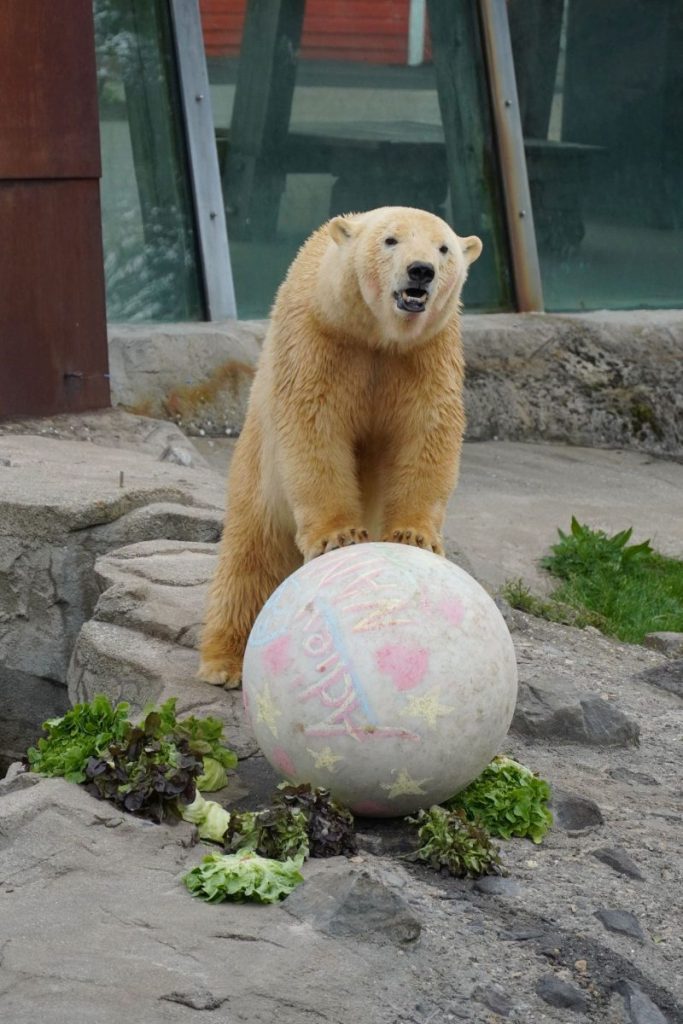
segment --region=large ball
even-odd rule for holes
[[[447,799],[472,781],[500,750],[513,716],[517,690],[517,670],[512,642],[503,619],[492,599],[476,581],[452,562],[414,547],[372,542],[328,553],[306,564],[283,583],[265,604],[252,630],[245,656],[243,678],[245,705],[261,749],[272,765],[287,779],[328,788],[334,797],[360,815],[400,816]]]

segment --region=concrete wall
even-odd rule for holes
[[[510,314],[467,316],[463,318],[467,368],[468,437],[472,440],[500,439],[560,441],[598,447],[625,447],[663,455],[683,455],[683,310],[570,314]],[[228,323],[125,326],[110,325],[110,361],[113,402],[141,414],[171,418],[190,434],[238,434],[244,417],[251,380],[268,323],[264,321],[237,321]]]

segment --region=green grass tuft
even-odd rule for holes
[[[599,629],[603,629],[605,622],[604,617],[597,613],[582,608],[580,609],[554,599],[554,597],[544,598],[534,595],[522,579],[515,579],[506,581],[501,591],[502,595],[511,606],[527,613],[550,621],[582,628],[591,625]]]
[[[569,534],[557,530],[560,538],[540,564],[561,582],[547,599],[535,597],[521,580],[508,581],[501,592],[513,607],[548,620],[583,627],[591,624],[606,634],[627,642],[640,643],[648,633],[660,631],[683,632],[683,561],[661,555],[647,541],[637,544],[629,544],[633,529],[623,530],[611,537],[600,530],[594,530],[573,518]]]

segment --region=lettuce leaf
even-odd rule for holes
[[[178,740],[186,739],[192,752],[205,758],[209,757],[225,769],[235,769],[238,760],[236,754],[222,743],[224,724],[217,718],[210,716],[203,718],[190,717],[175,722],[170,730]]]
[[[179,721],[176,716],[177,698],[170,698],[157,709],[152,705],[145,708],[143,715],[147,724],[146,729],[159,738],[168,737],[178,744],[185,740],[190,751],[195,755],[203,759],[204,768],[196,783],[201,791],[216,791],[228,784],[226,769],[235,769],[238,760],[235,753],[222,744],[223,724],[218,718],[210,716],[199,718],[192,716]]]
[[[333,801],[328,790],[320,788],[313,789],[308,783],[298,786],[282,784],[277,791],[271,808],[257,812],[233,813],[225,837],[225,852],[250,849],[262,856],[282,860],[300,856],[317,858],[355,854],[357,850],[353,815]]]
[[[488,832],[478,823],[470,822],[463,810],[447,810],[441,806],[435,805],[427,810],[420,810],[416,818],[407,818],[408,822],[417,826],[418,834],[421,845],[412,858],[427,863],[437,871],[446,871],[458,878],[477,878],[487,874],[504,874],[499,849],[492,841]]]
[[[98,695],[89,703],[77,704],[62,717],[46,721],[42,727],[47,736],[38,740],[36,746],[28,749],[27,758],[31,770],[49,776],[62,776],[70,782],[81,783],[86,779],[86,765],[89,759],[102,753],[113,743],[118,743],[123,739],[129,726],[127,719],[129,704],[122,702],[113,708],[105,695]]]
[[[139,726],[128,725],[123,740],[111,744],[102,755],[89,758],[85,771],[89,784],[88,789],[95,795],[121,806],[130,813],[147,817],[157,822],[170,818],[178,818],[180,806],[194,800],[196,793],[195,780],[203,771],[203,761],[190,748],[186,739],[177,740],[173,734],[161,736],[163,712],[150,711]]]
[[[470,821],[477,821],[486,827],[492,835],[508,840],[513,836],[531,838],[534,843],[539,844],[554,821],[547,805],[551,795],[548,783],[541,779],[525,766],[505,756],[497,756],[480,776],[465,789],[445,803],[446,808],[463,810]]]
[[[301,857],[305,859],[309,856],[309,824],[307,815],[299,808],[277,807],[259,812],[233,813],[225,837],[225,848],[227,852],[249,849],[264,857],[280,860]]]
[[[197,785],[207,790],[219,789],[227,784],[226,770],[236,767],[238,757],[222,743],[223,724],[215,717],[176,719],[177,698],[170,698],[158,707],[151,704],[145,708],[139,726],[128,720],[129,704],[124,702],[113,708],[105,695],[96,695],[91,702],[76,705],[65,716],[47,721],[43,727],[46,733],[26,755],[31,770],[52,776],[62,776],[74,783],[88,783],[91,791],[133,813],[144,815],[156,821],[178,816],[180,806],[194,799]]]
[[[231,819],[231,814],[217,802],[207,800],[197,791],[194,801],[179,808],[181,816],[184,820],[196,825],[200,839],[208,840],[222,844]]]
[[[321,788],[314,788],[309,784],[295,785],[280,784],[275,800],[275,811],[280,813],[287,812],[292,816],[302,813],[307,820],[308,844],[311,857],[320,858],[344,855],[351,856],[357,852],[354,818],[350,811],[333,801],[328,790]]]
[[[196,781],[197,788],[203,792],[213,792],[221,789],[227,785],[228,781],[226,770],[220,762],[214,758],[206,755],[203,759],[203,771]]]
[[[244,851],[228,855],[213,853],[205,856],[200,864],[183,877],[183,881],[191,894],[209,902],[221,902],[227,900],[241,901],[250,900],[261,903],[275,903],[284,898],[304,879],[300,872],[304,858],[290,859],[284,862],[262,857],[250,851]]]

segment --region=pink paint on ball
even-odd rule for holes
[[[290,640],[290,635],[283,635],[270,642],[265,648],[262,655],[265,669],[273,674],[277,674],[285,671],[291,662],[291,656],[289,652]]]
[[[291,779],[296,776],[296,770],[292,760],[286,751],[280,747],[275,747],[270,758],[272,765],[285,776]]]
[[[458,626],[462,623],[465,613],[465,608],[463,603],[455,597],[444,601],[439,605],[439,609],[443,615],[449,622],[452,626]]]
[[[396,690],[401,692],[415,688],[422,682],[427,671],[429,660],[429,652],[423,648],[415,648],[400,644],[389,644],[379,649],[376,653],[376,662],[380,671],[390,676]]]
[[[375,816],[382,817],[393,814],[393,810],[389,804],[377,801],[367,800],[352,804],[351,810],[355,813],[362,816],[373,817]]]
[[[484,589],[454,563],[418,548],[377,542],[332,551],[300,567],[267,601],[252,630],[244,659],[244,686],[249,695],[249,719],[260,747],[280,778],[329,788],[338,803],[368,817],[400,817],[442,802],[469,784],[502,748],[514,710],[517,687],[513,645],[501,615]]]

